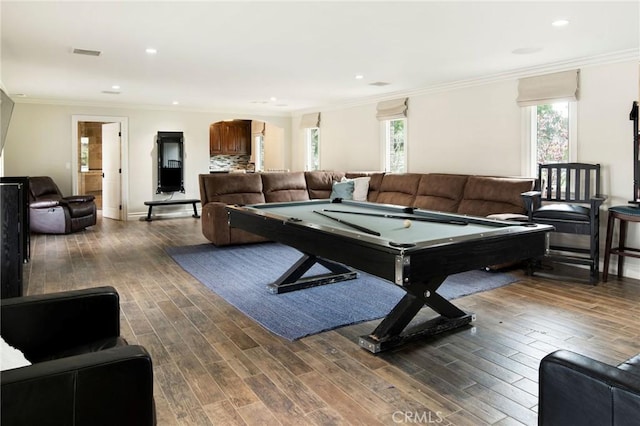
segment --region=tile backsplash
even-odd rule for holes
[[[249,167],[250,155],[218,155],[210,157],[210,165],[209,167],[210,171],[226,171],[236,169],[241,169],[245,170]]]

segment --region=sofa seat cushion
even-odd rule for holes
[[[94,202],[88,202],[78,203],[72,202],[74,203],[68,203],[67,205],[69,212],[71,218],[78,218],[88,216],[95,214],[96,206]]]
[[[341,181],[345,174],[341,172],[313,171],[308,171],[304,173],[308,194],[311,199],[325,199],[329,198],[332,190],[333,183]]]
[[[414,206],[423,209],[447,212],[456,212],[464,193],[465,185],[468,179],[468,175],[444,174],[426,174],[422,176],[417,191]]]
[[[422,176],[421,174],[408,173],[404,174],[385,174],[382,180],[378,194],[374,202],[385,204],[391,204],[403,206],[413,206],[417,189]]]
[[[280,173],[265,173],[261,174],[264,195],[266,203],[273,202],[306,201],[310,199],[307,190],[304,172],[284,172]]]
[[[526,211],[521,194],[525,192],[530,191],[534,188],[535,179],[494,177],[482,176],[470,176],[465,187],[464,195],[458,208],[458,213],[485,217],[491,214],[504,213],[513,213],[524,214]]]
[[[534,221],[537,219],[570,220],[585,221],[590,221],[590,208],[581,205],[563,204],[547,204],[534,211],[533,216]]]

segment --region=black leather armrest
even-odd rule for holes
[[[569,351],[561,350],[548,355],[541,361],[539,373],[539,425],[566,425],[573,424],[587,426],[626,425],[637,424],[640,407],[640,377],[615,367]]]
[[[69,203],[78,202],[87,202],[96,200],[94,195],[72,195],[74,196],[63,197],[64,201]]]
[[[89,289],[4,299],[0,299],[0,333],[7,342],[22,351],[29,360],[41,359],[51,352],[58,352],[102,339],[120,336],[119,297],[114,287],[98,287]]]
[[[1,390],[1,421],[3,425],[43,425],[47,424],[84,425],[155,425],[155,409],[153,399],[153,378],[152,361],[147,351],[142,346],[130,345],[97,352],[44,362],[21,368],[0,372]]]
[[[60,201],[58,200],[41,200],[39,201],[34,201],[29,204],[30,209],[31,208],[38,209],[44,209],[49,208],[56,207],[60,205]]]

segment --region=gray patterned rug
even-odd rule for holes
[[[210,244],[166,248],[168,254],[185,270],[218,295],[273,333],[292,341],[310,335],[352,324],[381,318],[387,315],[406,292],[387,281],[360,272],[358,279],[276,295],[266,290],[266,285],[273,282],[302,255],[294,249],[277,243],[264,243],[220,248]],[[451,299],[503,286],[514,282],[519,278],[510,274],[476,270],[449,276],[438,292],[445,298]],[[308,272],[315,274],[328,272],[324,267],[316,265]]]

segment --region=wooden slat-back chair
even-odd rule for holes
[[[606,198],[600,191],[600,164],[572,163],[556,163],[552,164],[539,164],[537,191],[530,192],[526,201],[530,222],[553,225],[557,233],[585,235],[589,236],[589,248],[579,247],[574,245],[552,244],[547,257],[555,261],[589,266],[590,272],[590,282],[595,285],[599,280],[599,229],[600,207]]]

